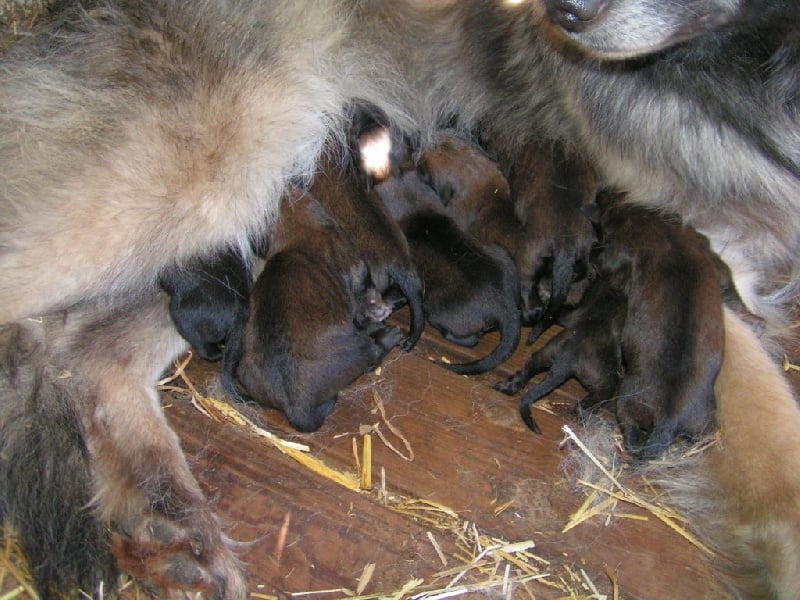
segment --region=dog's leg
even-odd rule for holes
[[[165,592],[177,590],[206,592],[225,599],[245,598],[245,586],[242,574],[198,485],[188,467],[177,437],[166,422],[154,384],[162,370],[185,346],[170,322],[165,295],[154,295],[124,309],[68,315],[61,333],[52,345],[55,360],[61,360],[84,393],[75,402],[77,411],[83,422],[94,480],[94,504],[99,517],[112,530],[112,550],[121,568],[145,583]]]
[[[573,367],[573,362],[575,359],[573,352],[568,354],[559,356],[553,363],[545,379],[528,390],[522,399],[519,406],[520,415],[527,426],[536,433],[541,433],[540,429],[533,419],[530,409],[533,404],[556,389],[574,374]]]
[[[544,347],[531,355],[522,368],[512,374],[504,381],[498,383],[493,386],[496,390],[507,395],[513,395],[517,393],[535,376],[551,368],[553,364],[557,361],[563,345],[562,342],[565,338],[560,334],[555,337]]]

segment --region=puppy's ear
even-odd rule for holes
[[[358,148],[359,164],[362,170],[374,181],[381,181],[389,177],[392,173],[392,140],[388,128],[382,127],[377,127],[361,133],[358,140]]]
[[[456,194],[456,190],[453,184],[446,178],[438,177],[430,171],[425,160],[416,165],[416,171],[419,178],[435,192],[443,206],[447,207]]]
[[[596,203],[591,203],[582,205],[580,209],[581,213],[586,217],[594,224],[598,224],[600,220],[601,213],[600,208]]]

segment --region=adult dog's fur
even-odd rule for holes
[[[322,0],[231,1],[211,0],[110,0],[68,10],[4,53],[0,74],[0,324],[44,315],[47,324],[63,309],[74,329],[50,332],[43,343],[50,363],[67,368],[81,385],[67,388],[61,399],[84,423],[95,515],[135,547],[115,544],[117,555],[155,545],[157,551],[122,565],[161,587],[184,587],[192,571],[227,598],[244,597],[244,584],[156,402],[152,385],[158,373],[182,346],[169,321],[167,304],[154,289],[163,270],[231,244],[247,256],[250,237],[276,214],[285,183],[294,177],[309,180],[326,138],[346,138],[346,105],[359,98],[378,106],[401,130],[419,130],[423,142],[434,127],[455,121],[463,128],[476,127],[509,145],[553,139],[586,153],[606,184],[628,191],[630,201],[675,211],[708,235],[728,264],[749,307],[768,320],[772,334],[794,289],[800,234],[800,156],[798,152],[798,28],[800,8],[791,0],[604,0],[601,10],[588,12],[579,30],[560,27],[574,2],[551,0],[510,5],[498,0],[460,0],[373,2]],[[797,544],[797,505],[771,496],[798,497],[800,483],[788,476],[789,463],[766,459],[800,428],[787,420],[777,431],[759,427],[734,435],[756,462],[764,460],[780,487],[742,486],[750,510],[726,513],[754,535],[772,530],[788,544]],[[784,598],[795,597],[796,554],[766,551],[755,544],[755,561],[766,561],[767,585]],[[187,547],[143,538],[154,520],[181,540],[203,540]],[[792,404],[789,391],[759,388],[753,405]],[[738,455],[724,453],[704,473],[711,482],[723,479]],[[718,383],[721,405],[740,402],[744,388],[726,385],[725,369]],[[22,420],[7,418],[4,432],[20,431]],[[77,564],[94,559],[78,552],[64,560]],[[57,406],[55,391],[40,398],[42,405]],[[16,506],[35,505],[36,497],[17,496]],[[7,490],[19,485],[13,473],[5,473]],[[167,561],[186,568],[158,571]],[[92,587],[100,576],[86,576],[81,583]],[[24,360],[19,367],[34,374],[34,363]],[[76,503],[61,514],[84,510]],[[128,348],[140,348],[131,362]]]

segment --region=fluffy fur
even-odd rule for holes
[[[304,0],[262,2],[207,0],[87,1],[64,12],[3,54],[0,78],[0,324],[45,315],[44,355],[79,381],[60,398],[83,423],[95,517],[119,536],[113,546],[121,565],[163,589],[209,587],[227,599],[245,596],[241,574],[158,406],[152,383],[182,345],[155,285],[162,271],[229,245],[247,255],[250,236],[275,216],[287,180],[309,181],[326,138],[346,138],[346,105],[361,98],[381,108],[391,123],[426,140],[438,125],[456,122],[460,128],[478,128],[508,146],[551,139],[585,153],[605,183],[628,192],[630,201],[675,212],[707,234],[730,267],[746,304],[775,330],[794,291],[800,236],[800,157],[798,150],[798,28],[800,8],[794,0],[605,0],[601,10],[588,12],[579,30],[568,27],[556,12],[575,4],[561,0],[507,4],[499,0],[459,0],[375,2]],[[790,464],[772,458],[800,427],[787,421],[732,434],[755,462],[771,466],[770,478],[742,488],[744,510],[731,509],[725,517],[753,540],[768,531],[796,548],[798,507],[786,498],[800,497],[800,484],[789,475]],[[774,552],[756,543],[744,562],[764,563],[777,595],[791,599],[797,554]],[[770,403],[789,407],[792,395],[775,387],[755,390],[750,400],[767,419]],[[709,481],[723,481],[743,453],[724,453],[704,471]],[[743,401],[746,387],[719,388],[723,404]],[[71,564],[93,563],[96,550],[61,558]],[[12,498],[18,508],[36,504],[36,496]],[[44,381],[28,358],[18,368]],[[3,424],[9,436],[23,421],[9,418]],[[148,539],[153,522],[169,539]],[[62,516],[83,511],[83,503],[62,509]],[[40,399],[55,411],[55,391]],[[0,487],[20,487],[12,472]],[[24,514],[4,505],[4,515]]]
[[[715,385],[717,404],[716,417],[721,431],[718,443],[695,457],[672,465],[663,463],[641,464],[639,468],[668,492],[666,499],[688,517],[691,524],[705,542],[721,554],[715,562],[726,574],[733,594],[738,598],[787,600],[800,595],[800,542],[796,534],[800,526],[800,459],[797,452],[797,436],[800,429],[800,410],[791,389],[778,366],[774,364],[750,326],[739,319],[733,311],[725,309],[725,352],[721,370]]]

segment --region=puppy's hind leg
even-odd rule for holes
[[[498,391],[507,395],[515,395],[536,375],[550,369],[558,355],[559,340],[558,336],[538,351],[533,353],[522,368],[510,375],[505,381],[497,383],[493,387]]]
[[[83,421],[94,480],[94,503],[99,516],[112,530],[112,550],[120,567],[135,577],[165,593],[178,590],[206,592],[225,599],[244,599],[246,591],[242,574],[196,481],[190,472],[177,437],[166,422],[154,384],[162,370],[185,346],[171,325],[165,296],[156,293],[135,305],[97,311],[86,309],[80,314],[68,315],[60,338],[53,344],[54,360],[60,360],[84,390],[83,397],[75,401]]]
[[[570,360],[565,360],[561,357],[551,368],[544,380],[528,390],[520,403],[519,409],[521,417],[529,429],[537,433],[541,434],[541,430],[536,423],[531,414],[531,405],[536,402],[557,388],[573,375]]]

